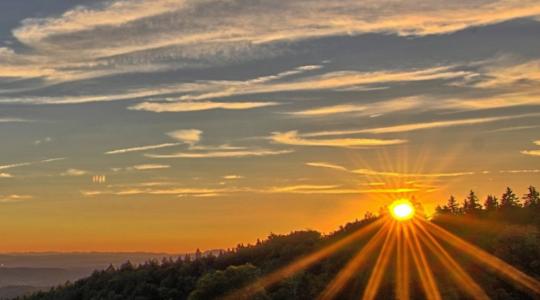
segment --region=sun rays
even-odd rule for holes
[[[412,279],[415,274],[425,298],[437,300],[443,299],[438,286],[438,281],[433,272],[433,260],[437,261],[448,276],[467,298],[483,300],[489,299],[488,295],[474,279],[453,257],[449,251],[456,251],[470,259],[476,264],[484,266],[489,271],[521,290],[535,296],[540,296],[540,282],[494,256],[462,239],[424,218],[422,214],[416,213],[412,201],[400,199],[388,206],[388,211],[376,220],[347,236],[264,277],[244,288],[228,295],[225,299],[238,299],[238,295],[253,295],[262,289],[269,287],[315,264],[325,258],[334,254],[344,247],[353,243],[358,243],[363,239],[369,238],[364,244],[328,284],[319,296],[319,300],[339,299],[340,292],[360,274],[370,274],[365,287],[358,297],[364,300],[371,300],[377,297],[384,279],[388,274],[390,268],[394,267],[395,273],[394,293],[395,299],[402,300],[411,299],[411,287],[414,282]],[[370,261],[375,261],[372,270],[366,268]]]

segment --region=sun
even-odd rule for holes
[[[410,219],[414,217],[415,211],[415,209],[413,205],[409,200],[405,199],[401,199],[394,201],[389,207],[390,214],[391,214],[393,218],[399,221],[405,221]]]

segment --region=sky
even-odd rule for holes
[[[81,251],[149,251],[178,253],[202,249],[228,248],[276,233],[307,229],[329,232],[348,221],[362,218],[366,211],[376,212],[396,198],[415,197],[429,213],[452,194],[461,200],[471,188],[482,198],[489,194],[500,195],[508,185],[520,195],[540,181],[540,2],[533,0],[404,1],[300,0],[283,1],[209,0],[25,0],[3,0],[0,6],[0,252]]]

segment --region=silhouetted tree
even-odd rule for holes
[[[511,189],[512,188],[508,187],[507,188],[505,192],[501,197],[500,208],[503,209],[510,209],[520,207],[519,199],[516,195]]]
[[[457,201],[454,196],[450,196],[450,197],[447,202],[446,207],[448,208],[449,212],[455,215],[459,214],[461,210]]]
[[[498,209],[499,207],[499,203],[497,197],[496,197],[492,195],[488,195],[484,203],[484,208],[485,206],[486,211],[494,211]]]
[[[524,195],[522,199],[524,200],[523,205],[527,208],[535,208],[539,206],[540,204],[540,194],[536,189],[535,187],[531,186],[529,186],[528,191],[528,193]]]
[[[471,190],[469,194],[465,200],[464,201],[463,209],[465,214],[476,213],[482,209],[482,207],[476,194]]]

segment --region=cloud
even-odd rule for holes
[[[524,169],[520,170],[502,170],[498,172],[500,173],[516,174],[527,173],[540,173],[540,169]]]
[[[204,101],[202,102],[144,102],[130,107],[127,109],[154,112],[186,112],[210,110],[214,109],[237,110],[243,110],[264,107],[278,105],[276,102],[229,102],[225,103]]]
[[[521,153],[525,155],[534,156],[540,156],[540,150],[524,150],[519,153]],[[534,141],[532,142],[536,145],[540,145],[540,141]]]
[[[348,171],[347,168],[344,167],[339,165],[323,162],[309,162],[305,164],[308,166],[316,167],[333,169],[343,171]]]
[[[145,102],[131,107],[131,109],[140,109],[149,108],[156,111],[168,109],[199,109],[220,106],[228,106],[228,109],[238,108],[246,108],[250,106],[265,106],[274,105],[274,102],[251,102],[245,103],[235,102],[231,104],[207,101],[211,99],[236,96],[283,92],[326,90],[330,89],[339,90],[346,88],[373,88],[383,84],[395,82],[408,82],[434,80],[462,79],[472,74],[468,71],[455,70],[455,66],[438,66],[424,69],[386,70],[368,72],[354,71],[336,71],[284,81],[275,81],[283,77],[283,73],[298,72],[298,68],[276,74],[242,80],[200,81],[193,83],[183,83],[125,91],[124,93],[104,95],[96,95],[48,97],[11,97],[0,98],[1,103],[48,104],[71,104],[132,99],[164,95],[174,93],[181,93],[185,95],[175,98],[164,98],[165,102]],[[389,107],[404,105],[412,100],[401,102],[397,101]]]
[[[522,130],[531,129],[540,127],[540,125],[530,125],[528,126],[517,126],[505,127],[492,130],[488,131],[491,132],[504,132]]]
[[[309,137],[332,136],[359,134],[363,134],[367,133],[371,134],[375,134],[398,133],[432,129],[439,128],[461,126],[481,124],[514,119],[533,117],[539,116],[540,114],[536,113],[529,113],[527,114],[521,114],[515,115],[494,117],[474,118],[440,121],[414,123],[391,126],[374,128],[362,129],[343,130],[308,133],[304,134],[304,136]]]
[[[462,172],[440,173],[402,173],[394,172],[378,171],[370,169],[357,169],[350,172],[361,175],[372,176],[398,177],[425,177],[429,178],[434,177],[432,178],[441,177],[456,177],[470,175],[474,175],[474,172]]]
[[[412,97],[406,97],[374,103],[364,104],[345,104],[332,106],[328,106],[310,109],[289,113],[292,115],[306,117],[321,117],[338,114],[346,114],[354,113],[362,115],[379,115],[394,112],[414,109],[418,110],[419,108],[423,107],[427,100],[423,97],[416,96]]]
[[[26,162],[10,164],[6,165],[0,165],[0,170],[3,170],[15,168],[28,166],[37,164],[48,163],[63,160],[66,158],[51,158],[53,159],[48,159],[37,161]]]
[[[244,178],[244,176],[236,175],[225,175],[227,176],[223,176],[223,179],[229,180],[233,180],[242,179]]]
[[[181,100],[205,100],[224,97],[267,93],[324,90],[332,89],[336,90],[348,87],[356,87],[360,86],[369,87],[394,82],[404,82],[425,81],[429,80],[461,78],[470,74],[469,72],[456,70],[451,66],[440,66],[430,68],[402,70],[386,70],[369,72],[351,71],[340,71],[328,72],[321,75],[308,76],[295,80],[291,80],[284,82],[261,82],[251,80],[245,81],[211,81],[201,82],[193,85],[193,92],[178,98]]]
[[[170,154],[145,154],[146,157],[155,158],[229,158],[252,157],[269,156],[285,154],[292,153],[292,150],[280,150],[258,149],[253,149],[249,150],[223,151],[194,152],[182,152]]]
[[[450,177],[456,177],[461,176],[474,175],[474,172],[452,172],[430,173],[404,173],[394,172],[380,171],[366,168],[362,169],[354,169],[352,170],[345,167],[339,165],[326,162],[309,162],[305,164],[312,167],[329,168],[333,169],[347,172],[358,175],[372,176],[393,177],[399,177],[404,178],[408,177],[425,178]]]
[[[532,60],[524,62],[516,62],[504,56],[495,60],[491,60],[483,69],[483,80],[480,80],[474,83],[473,86],[483,88],[509,88],[513,89],[517,86],[521,88],[526,87],[534,87],[538,88],[538,84],[540,81],[540,59]]]
[[[202,132],[201,130],[195,129],[181,129],[183,130],[178,130],[167,133],[167,135],[174,139],[186,144],[193,145],[199,142],[201,138]]]
[[[117,154],[121,154],[133,152],[138,152],[142,151],[159,149],[181,145],[183,143],[163,143],[161,144],[149,145],[133,147],[120,149],[113,150],[105,152],[105,154],[110,155]]]
[[[13,178],[13,175],[12,175],[8,173],[0,173],[0,178]]]
[[[378,139],[356,138],[327,139],[311,139],[305,138],[296,131],[289,131],[284,133],[278,132],[273,132],[269,139],[276,143],[289,145],[306,146],[315,146],[338,147],[349,147],[360,148],[375,147],[393,145],[402,144],[407,142],[406,140],[398,139]]]
[[[29,195],[24,195],[13,194],[5,196],[0,196],[0,203],[15,203],[25,201],[33,198],[33,197]]]
[[[367,107],[363,105],[351,104],[342,104],[344,105],[339,105],[322,107],[295,112],[289,113],[297,116],[323,116],[344,113],[348,113],[361,112],[366,111]]]
[[[336,185],[292,185],[288,186],[273,187],[265,192],[272,193],[284,193],[307,194],[355,194],[378,193],[386,193],[390,194],[395,193],[406,193],[415,192],[419,190],[418,188],[389,188],[367,189],[350,188],[346,188]]]
[[[140,165],[136,165],[132,167],[133,169],[138,170],[150,170],[161,169],[165,169],[170,168],[170,165],[156,164],[142,164]]]
[[[24,51],[0,47],[0,73],[19,78],[39,77],[58,82],[96,76],[105,76],[117,73],[155,71],[244,60],[273,55],[276,51],[265,50],[269,47],[319,37],[377,33],[419,36],[433,34],[445,34],[473,26],[480,26],[515,19],[540,15],[540,5],[535,0],[501,0],[476,2],[472,4],[466,1],[455,1],[450,4],[431,1],[418,5],[418,1],[373,1],[329,0],[253,1],[236,0],[224,2],[216,0],[203,1],[183,0],[114,0],[103,3],[94,3],[90,6],[78,6],[57,16],[26,19],[13,32],[13,36],[26,47]],[[133,67],[133,61],[139,62],[139,66]]]
[[[95,196],[108,194],[112,195],[121,196],[146,195],[187,195],[191,196],[200,195],[214,194],[229,193],[234,192],[237,190],[225,189],[202,188],[176,187],[174,188],[163,189],[147,188],[130,188],[122,189],[111,191],[82,191],[83,195],[88,196]]]
[[[28,122],[32,122],[34,121],[20,118],[12,118],[0,117],[0,123],[21,123]]]
[[[82,176],[87,174],[88,172],[84,170],[76,169],[72,168],[65,171],[66,172],[61,173],[61,176]]]
[[[520,153],[531,156],[540,156],[540,150],[524,150],[520,152]]]
[[[50,137],[45,137],[45,138],[38,140],[34,141],[34,144],[36,145],[45,144],[43,143],[48,143],[52,142],[52,138]]]

